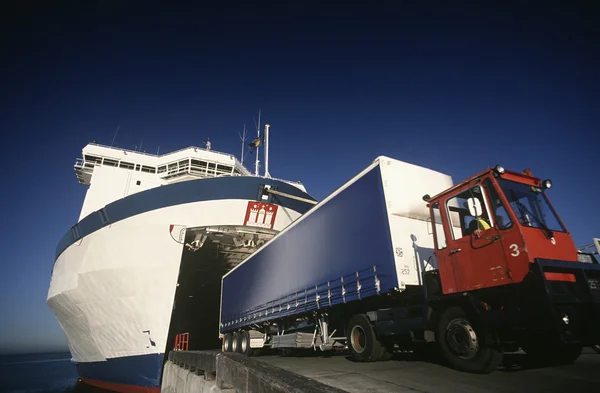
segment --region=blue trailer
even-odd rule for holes
[[[275,348],[304,347],[318,347],[328,349],[342,344],[346,338],[344,330],[347,315],[384,309],[390,300],[389,293],[422,289],[422,272],[435,269],[435,261],[431,259],[433,248],[428,210],[421,197],[426,193],[437,192],[452,186],[452,179],[444,174],[386,157],[379,157],[370,165],[310,210],[223,277],[222,282],[220,329],[224,350],[239,350],[238,345],[244,346],[243,353],[250,353],[252,349],[267,346]],[[364,354],[368,360],[385,356],[382,348],[379,353]]]

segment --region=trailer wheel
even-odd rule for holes
[[[250,347],[250,336],[248,331],[240,331],[237,335],[237,348],[236,352],[247,356],[251,356],[252,352],[252,350]]]
[[[443,356],[450,364],[454,368],[461,371],[486,374],[491,372],[497,368],[501,362],[503,355],[501,350],[483,344],[482,336],[490,333],[476,328],[470,318],[461,307],[450,307],[443,311],[438,324],[436,334],[436,339]]]
[[[222,352],[231,352],[232,350],[232,344],[233,338],[231,333],[226,333],[224,337],[223,336],[222,348]]]
[[[374,330],[367,316],[363,314],[356,314],[349,320],[347,331],[347,340],[349,349],[353,359],[360,362],[370,362],[378,360],[384,350],[377,338]]]
[[[240,342],[239,338],[240,332],[237,331],[233,333],[231,349],[231,352],[239,352],[239,342]]]

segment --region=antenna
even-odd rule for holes
[[[246,124],[244,124],[243,133],[241,134],[237,133],[241,136],[240,137],[242,143],[241,160],[240,162],[243,164],[244,158],[244,149],[246,138]]]
[[[257,145],[256,149],[255,168],[255,176],[259,176],[259,148]],[[260,141],[260,122],[261,110],[259,109],[258,121],[257,126],[257,137]]]
[[[120,127],[120,123],[117,128],[113,137],[113,139],[111,143],[111,147],[112,147],[114,143],[118,132]]]

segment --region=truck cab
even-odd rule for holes
[[[551,203],[545,191],[551,187],[551,180],[542,181],[530,175],[507,171],[499,166],[491,170],[485,171],[462,182],[429,200],[432,216],[436,222],[434,235],[438,262],[440,267],[443,293],[447,294],[500,286],[522,281],[529,272],[529,264],[538,259],[547,259],[571,262],[577,262],[577,249],[569,233]],[[573,280],[569,275],[549,273],[546,278],[560,280]]]
[[[461,356],[458,341],[467,342],[462,351],[477,345],[502,351],[506,347],[523,349],[532,356],[564,362],[574,361],[580,354],[582,346],[589,346],[598,342],[600,314],[600,273],[599,266],[578,262],[578,251],[570,234],[548,198],[547,192],[553,182],[534,177],[528,169],[519,174],[497,166],[469,178],[433,197],[426,196],[432,221],[435,249],[439,270],[438,309],[445,310],[446,305],[462,297],[470,299],[462,308],[467,311],[464,320],[467,325],[441,327],[447,331],[454,330],[459,335],[448,341],[447,349]]]

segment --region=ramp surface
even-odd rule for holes
[[[526,368],[526,354],[506,354],[506,361],[513,363],[513,367],[509,368],[502,367],[490,375],[475,375],[455,371],[444,366],[414,359],[409,356],[396,355],[390,362],[354,363],[344,355],[335,355],[328,358],[309,351],[307,356],[263,356],[256,359],[288,370],[349,392],[393,392],[430,393],[461,392],[471,393],[560,392],[591,392],[598,391],[600,384],[600,354],[586,349],[581,357],[574,365],[542,368]]]

